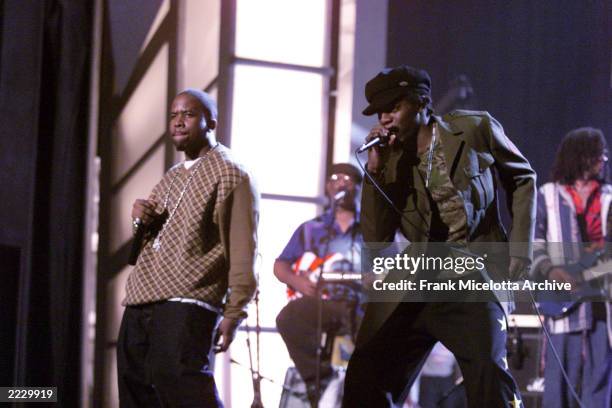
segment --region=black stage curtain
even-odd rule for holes
[[[1,224],[0,242],[20,249],[19,282],[13,384],[25,386],[58,386],[58,407],[80,407],[80,377],[82,260],[86,173],[88,96],[93,12],[93,1],[47,0],[3,0],[1,14],[2,46],[0,77],[1,180],[0,220]]]

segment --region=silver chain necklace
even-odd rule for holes
[[[180,205],[193,177],[196,173],[204,158],[219,145],[218,144],[213,147],[203,156],[199,158],[197,163],[192,166],[190,174],[180,194],[176,204],[165,221],[160,231],[154,241],[152,246],[155,251],[159,251],[162,244],[162,239],[167,225],[169,224]],[[172,179],[164,200],[164,213],[168,208],[170,192],[179,174],[178,171]]]
[[[431,176],[433,160],[434,148],[436,140],[436,124],[435,122],[432,126],[432,136],[429,149],[427,160],[427,167],[426,174],[425,187],[428,188],[429,186]]]

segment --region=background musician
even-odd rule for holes
[[[610,205],[612,201],[612,188],[605,180],[607,161],[607,144],[602,130],[586,127],[570,131],[561,141],[552,170],[552,181],[540,187],[537,202],[537,221],[535,234],[533,279],[554,280],[580,286],[575,276],[571,275],[558,261],[563,259],[576,261],[581,254],[571,251],[579,246],[566,243],[582,243],[583,250],[602,248],[610,238]],[[586,407],[609,407],[612,403],[612,334],[610,302],[582,302],[568,308],[567,312],[547,320],[553,344],[559,355],[572,383]],[[551,350],[547,349],[546,357],[543,408],[565,408],[578,406],[571,393]]]
[[[317,280],[312,272],[317,270],[354,273],[360,271],[360,249],[363,241],[359,225],[359,215],[356,198],[362,177],[358,169],[347,162],[331,165],[326,184],[326,193],[331,203],[324,213],[313,219],[305,222],[298,227],[274,264],[274,274],[282,282],[288,285],[289,302],[281,311],[276,319],[278,330],[284,341],[299,373],[306,385],[310,402],[314,407],[318,399],[316,383],[317,373],[317,346],[320,342],[319,333],[334,333],[340,329],[352,326],[355,307],[355,292],[360,284],[326,283],[317,287]],[[321,391],[325,389],[333,374],[329,356],[323,355],[320,366]],[[318,306],[322,307],[320,323],[318,317]]]

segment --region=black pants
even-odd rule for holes
[[[297,369],[307,386],[314,386],[316,379],[316,354],[318,342],[317,335],[317,297],[302,297],[288,303],[281,311],[276,319],[277,327],[287,347],[289,353]],[[330,334],[338,333],[340,329],[347,330],[351,323],[352,315],[350,303],[342,301],[324,301],[321,303],[322,309],[322,332]],[[324,380],[331,376],[332,372],[330,361],[331,356],[323,353],[321,363],[320,378]]]
[[[343,407],[348,408],[362,407],[367,408],[391,407],[404,401],[424,362],[436,341],[441,341],[455,356],[463,374],[469,408],[507,408],[513,400],[521,398],[517,387],[504,362],[506,355],[506,341],[505,316],[500,305],[494,302],[484,303],[401,303],[372,338],[363,344],[359,343],[350,360],[345,381]]]
[[[422,408],[462,408],[466,406],[464,389],[463,385],[455,385],[452,373],[449,377],[420,376],[419,405]]]
[[[126,307],[121,324],[117,348],[118,378],[120,407],[223,407],[218,397],[213,375],[209,368],[209,354],[212,344],[213,335],[218,315],[197,305],[175,302],[160,302],[146,305]]]

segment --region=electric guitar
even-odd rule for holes
[[[333,291],[337,292],[342,288],[336,285],[344,285],[354,283],[360,284],[362,276],[360,272],[339,270],[333,269],[337,263],[348,263],[345,257],[339,253],[330,254],[322,258],[312,252],[308,251],[296,260],[292,266],[293,272],[298,275],[307,277],[312,283],[318,283],[323,290],[321,291],[324,298],[329,297],[330,288],[334,288]],[[303,296],[291,287],[287,287],[287,294],[290,300]]]
[[[563,268],[579,283],[579,287],[571,293],[571,300],[567,300],[568,294],[564,293],[547,291],[540,293],[538,297],[542,299],[547,299],[538,302],[538,307],[541,313],[547,317],[558,318],[566,316],[574,310],[584,301],[590,299],[600,299],[609,297],[609,288],[602,287],[596,283],[592,285],[593,281],[598,280],[608,275],[612,274],[612,260],[600,262],[601,251],[597,251],[592,253],[584,255],[577,263],[567,265]],[[553,300],[556,296],[560,300]]]

